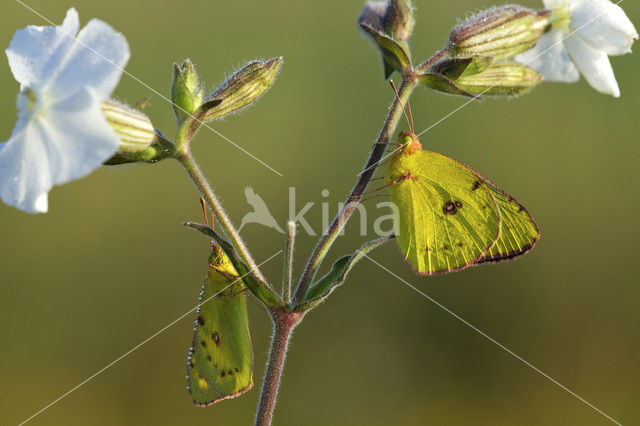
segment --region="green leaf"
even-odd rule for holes
[[[475,56],[471,62],[466,68],[460,77],[465,77],[473,75],[480,73],[484,71],[493,63],[494,59],[491,57]]]
[[[477,57],[465,58],[448,58],[438,62],[431,69],[431,73],[439,74],[444,76],[451,80],[456,80],[461,77],[477,74],[487,69],[493,61],[493,58],[476,56]]]
[[[191,222],[187,222],[183,225],[199,231],[209,237],[218,244],[229,258],[234,267],[245,283],[250,292],[267,306],[272,307],[282,306],[282,302],[280,298],[268,285],[255,276],[244,263],[240,261],[232,245],[217,234],[212,228],[207,225]]]
[[[382,53],[384,59],[390,67],[402,74],[410,70],[412,66],[407,50],[398,42],[382,32],[382,31],[373,27],[361,21],[360,26],[365,32],[371,36]],[[387,74],[387,68],[385,65],[385,74]]]
[[[199,299],[193,339],[188,358],[188,390],[195,404],[199,406],[207,406],[222,400],[239,396],[252,388],[254,360],[249,329],[245,285],[225,253],[215,242],[209,261],[209,267],[206,280]]]
[[[331,271],[309,287],[302,302],[294,309],[298,311],[305,311],[316,306],[326,299],[337,287],[343,283],[351,269],[358,261],[368,253],[394,237],[392,234],[366,243],[357,251],[351,255],[345,256],[336,261],[332,267]]]
[[[418,82],[437,91],[449,94],[469,97],[480,100],[480,98],[473,94],[459,87],[450,79],[442,75],[433,73],[425,73],[417,76]]]

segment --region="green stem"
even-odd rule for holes
[[[417,84],[415,77],[410,71],[404,76],[402,84],[399,90],[399,95],[392,104],[384,124],[374,145],[364,169],[342,208],[320,239],[309,259],[294,295],[294,305],[301,302],[316,274],[329,249],[359,203],[384,155],[388,143],[402,115],[403,108]]]
[[[298,323],[302,320],[304,313],[294,312],[288,312],[279,309],[271,311],[271,316],[274,326],[274,332],[272,337],[270,351],[256,416],[255,426],[270,426],[272,419],[281,377],[289,341],[293,330]]]
[[[183,166],[185,170],[209,206],[243,261],[257,278],[263,282],[266,282],[253,258],[233,224],[223,208],[202,172],[192,157],[189,149],[176,151],[175,157]]]

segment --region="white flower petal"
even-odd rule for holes
[[[47,157],[44,153],[46,149],[46,140],[35,122],[31,121],[26,123],[24,127],[15,130],[11,138],[6,142],[0,145],[0,196],[5,203],[30,213],[43,213],[47,211],[47,192],[51,189],[52,185],[49,169],[49,162]]]
[[[45,83],[54,76],[68,50],[68,46],[72,44],[77,33],[79,25],[77,12],[72,8],[67,11],[66,18],[61,26],[28,26],[23,29],[16,31],[6,52],[12,72],[16,80],[24,86],[31,86]]]
[[[631,52],[633,41],[638,38],[638,34],[634,26],[621,7],[606,0],[578,0],[571,7],[572,20],[571,25],[582,38],[594,47],[604,51],[610,55],[620,55]]]
[[[55,184],[59,185],[87,175],[115,153],[118,146],[118,137],[108,124],[102,113],[99,99],[88,89],[63,103],[59,103],[45,112],[43,116],[31,120],[21,127],[17,127],[9,141],[0,145],[0,196],[6,203],[31,213],[42,213],[47,211],[47,194]]]
[[[609,94],[615,97],[620,97],[620,91],[607,55],[604,51],[601,51],[593,47],[576,34],[564,40],[565,44],[573,61],[590,85],[601,93]]]
[[[532,68],[541,74],[545,80],[549,81],[570,82],[568,83],[579,81],[579,73],[570,58],[563,44],[562,40],[563,34],[559,31],[551,31],[542,36],[533,48],[515,57],[517,61]]]
[[[51,83],[58,93],[57,96],[73,96],[75,92],[86,86],[92,87],[96,95],[102,99],[107,98],[112,92],[119,81],[122,71],[130,56],[129,47],[125,37],[103,21],[95,19],[89,22],[80,32],[57,76]]]

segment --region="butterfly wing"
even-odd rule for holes
[[[237,396],[249,390],[253,385],[252,377],[253,369],[253,354],[248,325],[248,316],[244,284],[238,277],[226,255],[216,245],[205,284],[201,293],[193,340],[188,359],[188,389],[195,404],[199,406],[211,405],[221,400]]]
[[[490,250],[477,262],[478,264],[499,262],[509,260],[526,253],[531,250],[540,237],[539,230],[534,220],[527,210],[516,200],[496,185],[485,179],[486,183],[490,189],[497,203],[500,210],[501,220],[501,230],[499,238]]]
[[[429,275],[451,272],[462,269],[483,258],[498,239],[500,231],[500,212],[491,190],[482,177],[469,167],[453,159],[434,152],[420,150],[410,154],[402,153],[391,160],[386,179],[390,184],[391,200],[398,207],[395,221],[397,242],[406,259],[418,274]]]

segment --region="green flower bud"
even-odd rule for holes
[[[484,56],[500,59],[512,57],[533,47],[549,26],[550,11],[543,11],[537,12],[522,6],[514,5],[507,5],[490,9],[475,15],[455,27],[449,36],[449,52],[452,57],[461,57]]]
[[[514,96],[523,94],[530,90],[542,81],[542,76],[532,69],[515,62],[504,62],[502,63],[494,63],[481,73],[469,75],[464,75],[455,81],[456,86],[466,91],[475,95],[500,96]]]
[[[119,152],[123,152],[132,153],[142,151],[149,147],[152,143],[155,137],[155,130],[150,120],[146,115],[123,104],[112,100],[108,100],[102,102],[102,111],[110,126],[113,128],[120,138]]]
[[[173,79],[171,89],[172,105],[178,124],[182,123],[186,117],[192,115],[197,108],[201,105],[203,93],[194,65],[187,59],[180,65],[174,63]]]
[[[120,138],[120,143],[118,151],[112,158],[106,161],[104,165],[116,165],[137,162],[143,162],[154,163],[172,155],[173,147],[170,143],[161,143],[149,118],[144,114],[125,105],[112,100],[102,102],[102,111],[109,125],[113,128]],[[166,141],[164,137],[160,139]]]
[[[217,89],[204,100],[203,105],[209,105],[203,116],[202,121],[207,121],[224,116],[228,114],[239,110],[254,102],[271,88],[280,70],[283,63],[283,58],[279,57],[266,61],[255,61],[251,62],[241,69],[237,71],[232,75]]]
[[[410,0],[391,0],[386,8],[383,18],[383,27],[386,33],[399,42],[406,41],[411,35],[415,24],[412,5]]]

